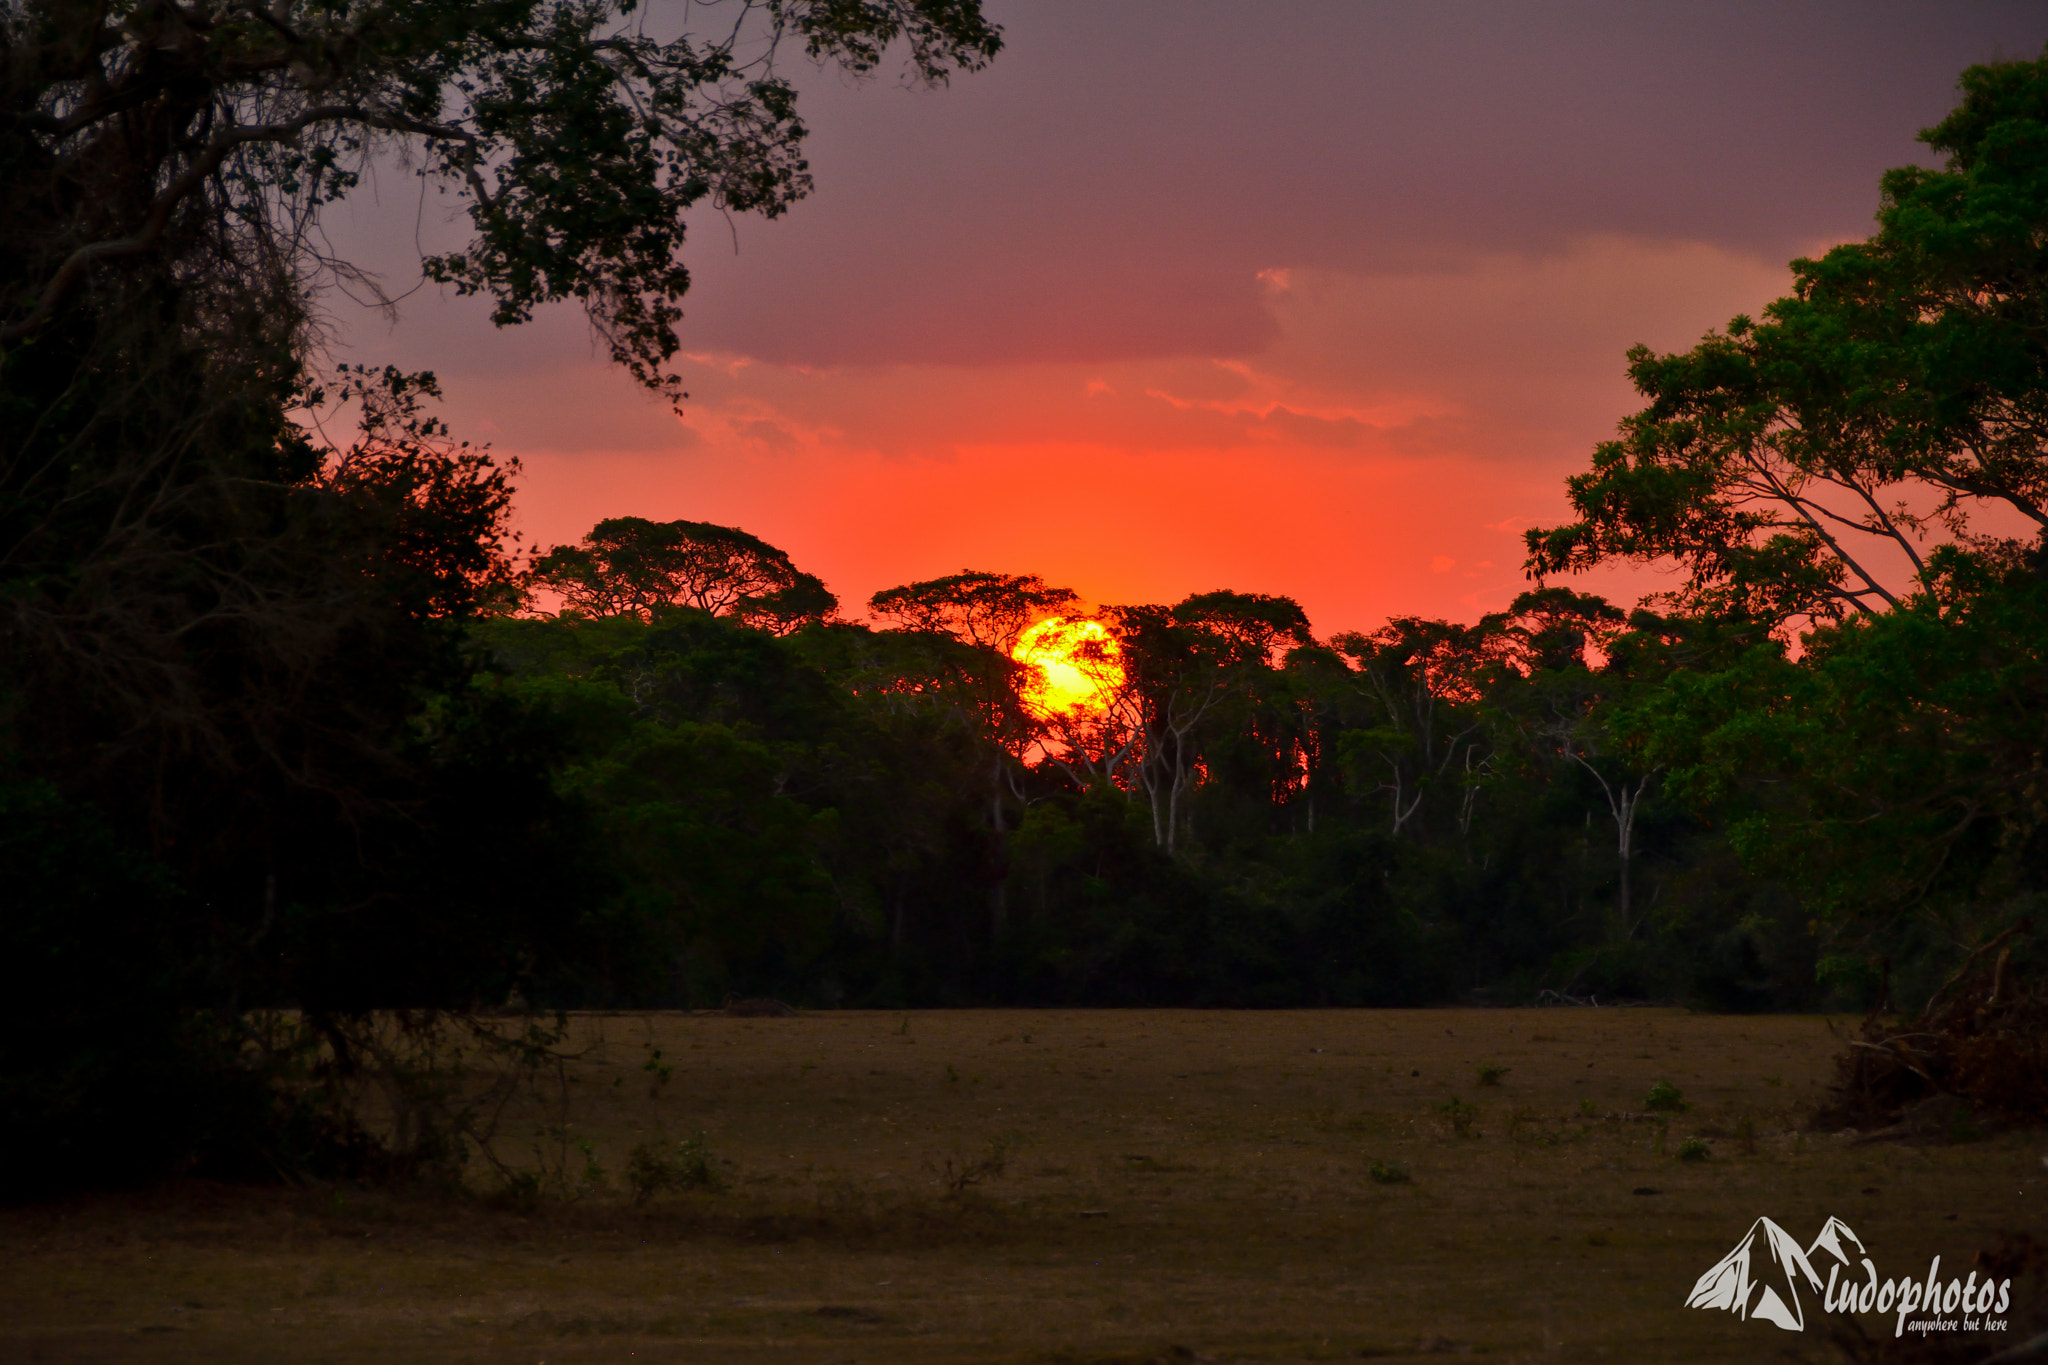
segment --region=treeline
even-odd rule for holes
[[[762,614],[800,576],[780,552],[730,528],[620,518],[540,559],[528,585],[566,607],[479,625],[506,694],[540,714],[565,747],[559,790],[590,813],[607,876],[588,921],[607,939],[602,962],[550,973],[537,998],[565,1003],[714,1004],[730,992],[829,1004],[1409,1004],[1458,999],[1526,1001],[1538,992],[1693,999],[1729,1007],[1787,1007],[1814,1000],[1813,943],[1784,889],[1744,874],[1724,842],[1661,796],[1660,774],[1608,718],[1682,669],[1734,659],[1761,635],[1621,610],[1565,588],[1539,589],[1473,626],[1408,619],[1322,643],[1291,599],[1217,590],[1174,605],[1103,608],[1104,640],[1075,651],[1097,694],[1064,712],[1033,703],[1034,667],[1012,656],[1027,625],[1076,609],[1075,595],[1032,576],[966,573],[875,594],[876,626],[845,624],[814,594],[809,621]]]

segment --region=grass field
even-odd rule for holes
[[[1377,1012],[1007,1011],[818,1014],[783,1020],[680,1015],[579,1017],[573,1129],[585,1194],[528,1208],[337,1189],[251,1190],[196,1186],[0,1214],[0,1357],[10,1361],[973,1362],[1281,1361],[1458,1355],[1497,1360],[1717,1361],[1838,1358],[1823,1337],[1682,1306],[1693,1282],[1765,1214],[1806,1242],[1832,1214],[1850,1223],[1888,1275],[1923,1270],[1933,1254],[1959,1269],[2006,1233],[2039,1230],[2048,1135],[2007,1134],[1938,1145],[1863,1144],[1806,1129],[1838,1045],[1821,1018],[1703,1016],[1661,1009]],[[727,1189],[671,1193],[637,1209],[623,1191],[630,1148],[701,1132]],[[1645,1096],[1661,1080],[1683,1092],[1684,1110],[1648,1113]],[[1697,1136],[1707,1159],[1678,1155]]]

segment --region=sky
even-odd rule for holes
[[[617,514],[737,525],[784,549],[838,593],[850,617],[879,589],[967,569],[1040,574],[1096,603],[1169,602],[1218,587],[1294,596],[1323,635],[1410,614],[1470,621],[1524,590],[1522,530],[1568,519],[1563,485],[1634,406],[1624,367],[1630,345],[1673,350],[1786,292],[1789,260],[1870,233],[1883,169],[1931,158],[1914,136],[1952,107],[1958,73],[1972,62],[2039,55],[2048,39],[2048,8],[2033,3],[1575,4],[986,0],[1007,45],[991,67],[932,90],[793,64],[817,192],[775,222],[707,213],[691,223],[680,370],[691,396],[680,416],[609,368],[573,307],[500,331],[481,305],[418,283],[417,251],[461,240],[449,206],[389,167],[326,220],[335,251],[378,272],[398,317],[329,299],[341,357],[436,371],[454,432],[522,461],[517,520],[530,545],[568,542]],[[1614,570],[1575,583],[1628,602],[1664,583],[1655,572]],[[678,27],[703,17],[672,2],[660,17]]]

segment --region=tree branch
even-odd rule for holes
[[[0,325],[0,346],[12,345],[46,326],[89,269],[101,263],[145,254],[154,247],[180,204],[199,190],[236,148],[259,142],[292,143],[310,125],[329,122],[354,122],[391,131],[410,132],[473,144],[475,138],[464,130],[433,125],[351,105],[327,105],[310,108],[284,123],[228,129],[214,135],[186,169],[155,196],[140,228],[128,237],[91,243],[74,250],[57,269],[32,310],[21,320]]]

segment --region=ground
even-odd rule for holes
[[[679,1014],[578,1017],[570,1167],[582,1193],[533,1205],[329,1187],[251,1189],[198,1184],[0,1213],[0,1357],[12,1361],[967,1362],[1284,1361],[1461,1354],[1492,1360],[1721,1361],[1835,1357],[1811,1300],[1805,1334],[1683,1305],[1691,1286],[1764,1215],[1806,1244],[1832,1215],[1852,1225],[1886,1275],[1923,1274],[1934,1254],[1958,1274],[2008,1233],[2039,1230],[2048,1134],[1959,1132],[1937,1145],[1866,1144],[1806,1127],[1840,1044],[1820,1017],[1707,1016],[1662,1010],[833,1012],[762,1020]],[[700,1132],[727,1189],[667,1193],[636,1209],[625,1191],[629,1149]],[[1678,1088],[1684,1109],[1646,1108],[1657,1082]],[[1688,1138],[1705,1142],[1705,1160],[1680,1157]]]

